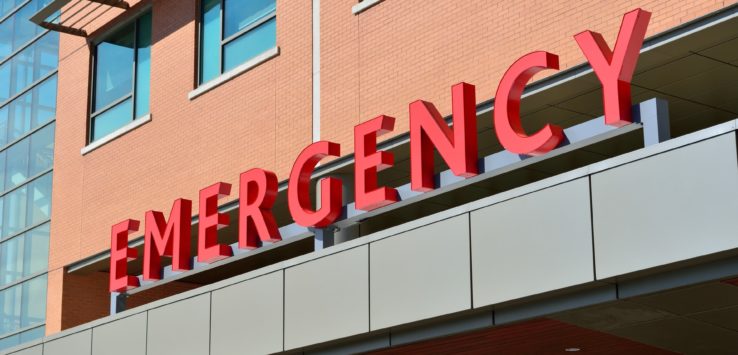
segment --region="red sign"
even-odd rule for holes
[[[434,149],[438,152],[455,175],[469,178],[477,174],[476,100],[474,85],[460,83],[452,86],[452,127],[448,126],[432,102],[416,101],[409,105],[410,135],[411,189],[415,191],[429,191],[434,189]],[[614,49],[610,48],[599,33],[586,31],[573,36],[602,84],[605,123],[614,127],[632,123],[630,85],[650,17],[650,12],[637,9],[624,15]],[[527,82],[539,71],[559,68],[558,55],[538,50],[525,55],[513,63],[502,77],[495,96],[494,121],[496,135],[503,147],[514,154],[543,155],[556,148],[564,139],[563,128],[549,124],[530,136],[523,130],[520,115],[521,96]],[[328,156],[340,156],[340,144],[321,140],[308,146],[297,156],[290,174],[287,192],[289,212],[297,224],[307,227],[323,228],[329,226],[339,218],[342,210],[342,181],[335,178],[323,178],[320,182],[320,208],[313,210],[309,187],[312,173],[320,160]],[[176,199],[167,220],[159,210],[145,212],[144,257],[143,280],[157,280],[161,278],[161,256],[171,257],[173,271],[190,270],[190,223],[192,216],[191,200]],[[398,202],[397,190],[386,186],[378,186],[377,173],[393,166],[394,156],[388,151],[377,151],[377,137],[393,130],[395,118],[382,115],[356,126],[354,130],[355,154],[355,207],[367,211]],[[276,197],[278,182],[274,173],[261,169],[252,169],[241,174],[239,184],[239,222],[238,247],[244,249],[258,248],[262,241],[274,242],[282,240],[271,210]],[[217,231],[230,223],[228,214],[218,213],[217,201],[231,193],[231,184],[219,182],[201,190],[199,196],[198,262],[210,263],[232,256],[232,248],[217,242]],[[139,221],[128,219],[113,226],[111,234],[110,292],[120,292],[140,286],[138,278],[127,274],[127,262],[138,257],[136,250],[127,246],[128,235],[139,230]]]

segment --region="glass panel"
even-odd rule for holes
[[[54,136],[55,124],[53,123],[30,135],[30,161],[29,176],[33,176],[52,167],[53,161]]]
[[[96,112],[115,101],[131,93],[133,89],[134,33],[134,24],[130,24],[104,42],[100,43],[97,47],[95,81],[95,100],[94,111]]]
[[[224,71],[230,70],[267,50],[276,46],[276,19],[275,17],[252,30],[235,39],[224,46]]]
[[[47,279],[47,275],[44,275],[23,283],[21,322],[21,327],[31,326],[37,324],[44,323],[46,312],[46,301]]]
[[[23,274],[24,240],[25,242],[24,234],[4,242],[0,246],[0,285],[5,285],[21,278],[25,275]]]
[[[7,151],[7,166],[5,180],[5,186],[7,190],[22,183],[28,178],[28,166],[29,146],[30,140],[27,138],[11,146]]]
[[[49,222],[36,228],[26,233],[24,238],[23,273],[23,277],[30,275],[46,270],[48,265],[50,225]]]
[[[0,152],[0,191],[4,191],[4,183],[5,179],[6,155],[7,151],[4,151]]]
[[[6,19],[3,23],[0,23],[0,58],[5,58],[12,53],[13,37],[13,29],[14,21],[13,17]]]
[[[37,0],[32,0],[12,16],[0,23],[0,60],[3,60],[42,32],[44,29],[31,22],[30,18],[43,7],[45,1]]]
[[[260,18],[276,9],[276,5],[275,0],[224,0],[225,4],[224,19],[225,23],[224,28],[224,38],[227,38],[241,30]]]
[[[14,234],[25,228],[26,224],[27,187],[27,185],[15,190],[4,196],[3,230],[2,237]]]
[[[9,142],[11,142],[30,130],[31,126],[31,119],[33,108],[33,100],[32,93],[29,92],[11,102],[10,106],[10,110],[8,138]]]
[[[8,142],[7,138],[8,126],[9,115],[8,114],[10,104],[0,108],[0,147],[4,147]]]
[[[0,0],[0,16],[3,16],[7,14],[25,1],[26,0]]]
[[[132,112],[133,108],[131,99],[128,99],[105,112],[93,118],[92,129],[92,134],[91,141],[94,141],[111,133],[117,129],[132,121]]]
[[[17,334],[15,335],[0,339],[0,350],[3,350],[20,344],[19,341],[20,335]]]
[[[0,147],[19,138],[24,135],[29,131],[53,119],[55,113],[56,99],[56,89],[57,81],[56,76],[53,76],[35,87],[29,92],[17,98],[0,110],[0,138]],[[5,135],[7,131],[7,140]]]
[[[10,91],[11,93],[11,66],[9,62],[4,65],[0,66],[0,103],[5,102],[11,96]]]
[[[5,101],[15,94],[24,90],[31,84],[56,69],[58,60],[58,45],[59,33],[51,31],[46,34],[32,45],[15,55],[11,59],[0,66],[0,103]]]
[[[221,35],[220,0],[205,0],[203,3],[203,8],[202,31],[200,61],[200,83],[206,82],[216,77],[220,74],[220,69]]]
[[[38,339],[44,336],[45,334],[45,326],[40,326],[40,327],[29,330],[22,333],[20,333],[20,342],[23,343]]]
[[[51,204],[52,173],[48,173],[29,184],[29,197],[27,222],[26,226],[35,225],[44,222],[50,218]]]
[[[0,18],[6,15],[25,2],[27,0],[0,0]],[[39,10],[47,4],[54,0],[42,0],[38,2],[38,8]]]
[[[0,334],[11,332],[20,328],[21,318],[21,299],[22,285],[19,285],[0,291]]]
[[[34,99],[36,103],[36,109],[33,116],[32,127],[36,127],[45,123],[53,119],[55,115],[56,107],[57,83],[57,76],[55,75],[34,89]]]
[[[137,46],[136,71],[135,112],[135,117],[140,117],[149,113],[150,87],[150,72],[151,40],[151,24],[152,20],[150,12],[141,17],[138,21]]]

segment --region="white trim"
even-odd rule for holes
[[[365,0],[361,1],[352,7],[352,12],[355,16],[366,10],[382,2],[384,0]]]
[[[107,135],[89,144],[81,149],[81,155],[85,155],[98,148],[110,142],[144,124],[150,122],[152,118],[150,114],[145,115],[132,121]]]
[[[265,51],[253,58],[231,70],[226,72],[215,78],[201,85],[188,93],[188,99],[192,100],[201,95],[227,82],[243,73],[248,71],[253,68],[274,57],[279,55],[279,47],[274,47]]]

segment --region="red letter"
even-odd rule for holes
[[[393,130],[395,118],[382,115],[371,120],[355,126],[354,130],[355,154],[355,209],[369,211],[398,201],[396,189],[385,187],[377,187],[377,172],[393,166],[394,162],[394,157],[392,153],[384,151],[377,152],[377,137]]]
[[[138,230],[140,221],[128,219],[112,226],[111,235],[110,279],[109,288],[109,292],[120,292],[134,288],[139,286],[139,280],[134,276],[127,275],[127,262],[137,258],[137,250],[127,246],[129,234]]]
[[[601,83],[603,90],[603,99],[605,123],[614,126],[622,126],[632,122],[631,113],[631,82],[651,14],[639,8],[624,15],[616,42],[614,52],[610,49],[601,34],[595,32],[587,31],[574,35],[575,39],[589,62]]]
[[[434,145],[440,155],[456,175],[466,177],[476,176],[478,172],[477,164],[476,100],[474,86],[466,83],[460,83],[452,86],[452,103],[453,129],[449,128],[433,104],[421,100],[411,103],[409,108],[410,126],[411,172],[411,189],[415,191],[429,191],[434,189]]]
[[[240,175],[239,198],[239,247],[249,249],[257,248],[261,245],[261,241],[276,242],[282,240],[277,225],[271,209],[276,199],[278,186],[277,176],[272,172],[260,169],[252,169]]]
[[[321,206],[316,212],[311,209],[310,188],[310,179],[315,167],[320,160],[327,156],[340,156],[340,144],[326,141],[319,141],[310,145],[303,150],[296,160],[290,174],[288,189],[288,204],[290,212],[295,222],[305,227],[326,227],[336,220],[341,215],[342,201],[342,184],[340,179],[332,178],[325,178],[320,181]]]
[[[211,263],[232,256],[232,249],[227,245],[218,243],[217,231],[229,225],[229,215],[225,213],[218,213],[218,199],[229,195],[231,190],[231,185],[227,183],[219,182],[200,190],[199,195],[199,215],[198,238],[198,254],[197,258],[198,262]]]
[[[504,148],[516,154],[539,155],[545,154],[555,148],[563,138],[563,132],[560,127],[548,124],[534,134],[528,137],[522,126],[520,115],[520,106],[521,96],[525,86],[532,76],[544,69],[559,69],[558,55],[541,51],[537,51],[525,55],[512,64],[505,73],[498,87],[494,103],[494,124],[497,137]]]
[[[190,229],[191,213],[191,200],[177,199],[173,204],[168,223],[165,221],[163,213],[156,211],[148,211],[145,215],[145,236],[143,276],[145,280],[156,280],[161,279],[161,256],[167,256],[172,257],[172,270],[176,271],[191,270],[189,257],[190,253],[191,233]]]

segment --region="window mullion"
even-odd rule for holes
[[[137,72],[138,50],[138,27],[140,18],[135,21],[134,25],[133,42],[133,68],[132,73],[133,77],[132,82],[132,91],[131,96],[132,104],[131,121],[135,120],[136,116],[136,100],[137,78]]]
[[[221,45],[224,46],[236,39],[240,38],[241,36],[267,22],[276,16],[276,9],[255,20],[245,27],[227,38],[221,40]]]
[[[224,14],[225,16],[225,0],[221,0],[220,3],[220,43],[219,64],[220,64],[219,71],[221,75],[224,70],[224,46],[223,41],[225,21]]]
[[[92,75],[91,77],[92,81],[92,85],[90,85],[90,91],[89,95],[90,99],[88,103],[89,107],[88,112],[89,112],[88,127],[88,142],[92,142],[93,138],[94,128],[94,119],[93,121],[94,114],[93,110],[97,99],[95,94],[97,89],[97,75],[98,47],[96,44],[93,49],[92,64]]]
[[[133,89],[132,91],[124,95],[97,111],[92,113],[90,116],[92,119],[117,106],[128,99],[132,98],[133,94]]]

